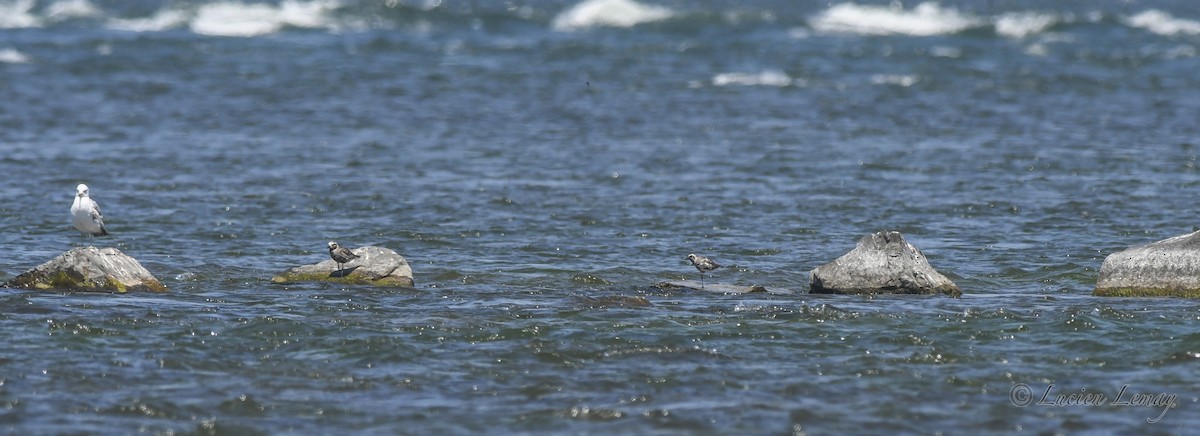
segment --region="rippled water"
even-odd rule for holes
[[[114,296],[4,291],[0,316],[0,425],[11,432],[312,433],[352,430],[382,433],[489,432],[638,433],[1130,432],[1181,433],[1200,425],[1198,302],[1174,299],[1103,299],[1089,296],[1104,256],[1122,248],[1193,231],[1200,101],[1200,18],[1191,2],[1062,3],[979,1],[928,3],[724,2],[387,2],[37,2],[0,0],[0,239],[12,255],[0,260],[0,279],[8,279],[81,243],[115,246],[139,260],[171,289],[169,294]],[[900,230],[965,291],[963,298],[807,295],[808,271],[850,250],[860,236],[882,229]],[[324,260],[330,238],[352,247],[378,244],[406,255],[417,277],[413,290],[269,283],[270,276],[292,266]],[[710,281],[793,289],[793,295],[725,295],[654,289],[656,281],[696,277],[683,257],[695,251],[726,264]],[[112,237],[87,241],[71,230],[67,214],[76,183],[85,182],[103,208]],[[1133,393],[1175,395],[1176,408],[1152,407],[1115,404]],[[1071,402],[1067,394],[1105,394],[1104,406]]]

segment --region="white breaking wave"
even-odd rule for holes
[[[14,49],[4,49],[0,51],[0,63],[15,64],[27,63],[31,60],[26,55]]]
[[[794,80],[782,71],[774,70],[767,70],[756,74],[742,73],[722,73],[717,75],[712,78],[712,85],[717,86],[740,85],[747,86],[770,86],[785,87],[793,84]]]
[[[935,3],[925,2],[908,11],[899,7],[875,6],[866,6],[849,3],[835,5],[813,17],[810,21],[810,26],[819,32],[836,33],[846,33],[864,35],[886,35],[899,34],[917,36],[926,36],[957,33],[967,29],[983,25],[984,21],[976,17],[963,14],[952,8],[943,8]]]
[[[1151,9],[1127,18],[1123,20],[1126,24],[1130,26],[1144,29],[1156,34],[1170,36],[1182,34],[1193,35],[1200,34],[1200,22],[1191,20],[1177,18],[1168,13],[1155,9]]]
[[[871,83],[877,85],[889,85],[905,87],[909,87],[919,82],[919,78],[914,75],[879,74],[871,76]]]
[[[1073,17],[1041,12],[1012,12],[993,17],[981,17],[962,13],[953,8],[944,7],[932,2],[924,2],[909,10],[896,6],[871,6],[846,3],[835,5],[811,18],[810,25],[816,31],[828,33],[843,33],[863,35],[896,35],[927,36],[951,34],[991,24],[998,35],[1013,38],[1023,38],[1042,33],[1058,23],[1073,21]]]
[[[50,5],[46,11],[46,17],[54,21],[59,21],[78,18],[86,18],[97,17],[103,15],[102,11],[87,0],[59,0]]]
[[[35,0],[16,0],[10,3],[0,3],[0,28],[20,28],[41,27],[41,19],[30,13],[35,5]]]
[[[670,9],[657,6],[645,5],[629,0],[586,0],[557,15],[553,21],[553,29],[559,31],[569,31],[601,26],[622,27],[631,27],[639,24],[667,19],[674,15]]]
[[[37,0],[0,0],[0,28],[38,28],[68,20],[94,18],[104,19],[108,28],[137,32],[156,31],[185,27],[199,34],[222,36],[256,36],[275,33],[286,27],[314,28],[338,30],[339,26],[330,14],[342,6],[338,0],[284,0],[277,4],[257,3],[244,3],[234,0],[204,4],[194,7],[166,7],[157,11],[153,16],[141,18],[115,18],[89,0],[58,0],[40,9]]]
[[[196,16],[190,21],[190,27],[193,32],[206,35],[247,37],[275,33],[286,26],[309,28],[333,27],[327,14],[339,6],[336,1],[319,1],[304,2],[297,0],[285,0],[277,6],[265,4],[246,4],[238,2],[224,2],[204,5],[196,12]]]
[[[151,17],[135,19],[116,19],[112,20],[108,23],[109,27],[118,30],[138,32],[161,31],[181,27],[189,23],[190,17],[182,11],[166,9],[162,9]]]
[[[1004,14],[995,20],[994,26],[997,33],[1002,36],[1014,38],[1023,38],[1040,33],[1060,22],[1060,17],[1056,15],[1032,12],[1022,12],[1018,13],[1010,13]]]

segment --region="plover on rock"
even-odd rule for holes
[[[102,215],[98,204],[89,197],[89,188],[84,184],[78,184],[77,190],[73,205],[71,208],[72,222],[74,228],[86,235],[97,236],[103,236],[108,235],[102,219]]]
[[[341,246],[335,241],[328,241],[328,247],[330,256],[338,265],[338,270],[342,271],[342,265],[360,257],[347,248]]]
[[[704,286],[704,273],[722,267],[711,259],[693,254],[688,254],[687,259],[700,273],[702,284],[702,289]]]

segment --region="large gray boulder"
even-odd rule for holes
[[[120,293],[143,291],[154,292],[166,292],[166,287],[146,270],[138,261],[115,248],[99,248],[92,246],[73,249],[4,283],[3,287],[42,290],[111,292]]]
[[[961,290],[950,280],[933,269],[925,257],[917,248],[906,242],[900,232],[884,231],[868,235],[859,240],[855,248],[832,262],[819,266],[810,272],[810,293],[851,294],[872,294],[881,293],[904,294],[945,294],[956,297],[961,295]]]
[[[405,258],[394,251],[386,248],[370,246],[350,250],[360,257],[342,265],[343,269],[339,270],[336,262],[329,258],[316,264],[300,266],[284,272],[272,278],[274,283],[307,282],[327,282],[349,284],[362,284],[391,287],[414,287],[412,270]]]
[[[1162,296],[1200,298],[1200,232],[1194,232],[1113,253],[1106,257],[1101,267],[1098,280],[1093,294],[1097,296]]]

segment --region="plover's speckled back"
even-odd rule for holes
[[[360,257],[361,256],[355,254],[350,250],[344,247],[342,247],[335,241],[329,241],[327,245],[329,250],[330,256],[338,265],[338,271],[342,270],[342,265]]]
[[[86,235],[97,236],[104,236],[108,234],[103,222],[101,211],[97,203],[89,197],[89,188],[84,184],[78,184],[77,190],[73,204],[71,208],[72,222],[74,228]]]
[[[694,254],[688,254],[687,259],[700,273],[703,288],[704,285],[704,273],[722,267],[712,259]]]

